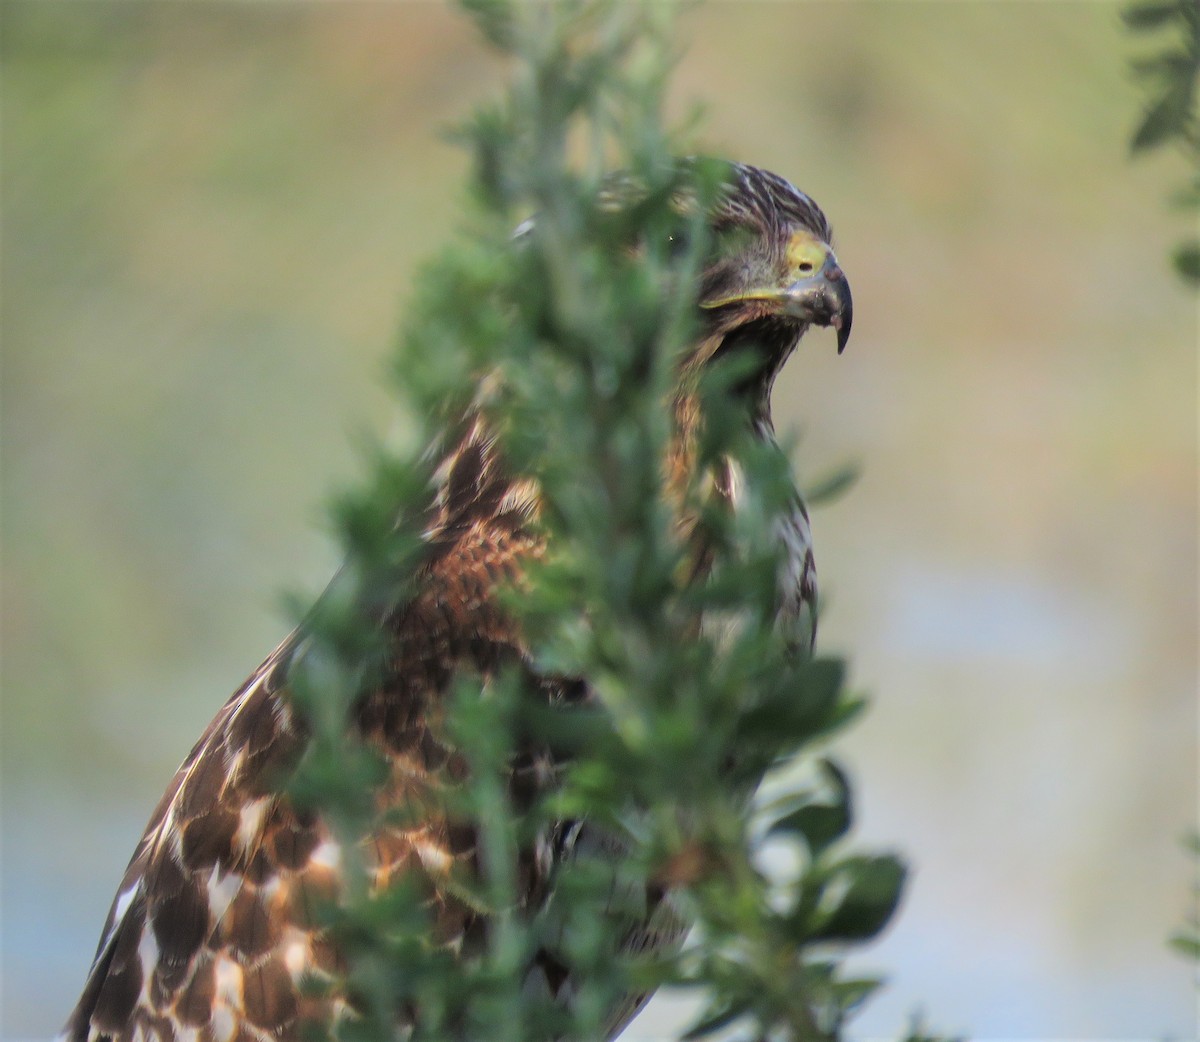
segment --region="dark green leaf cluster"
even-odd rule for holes
[[[743,1038],[831,1039],[879,982],[845,976],[839,963],[846,946],[873,939],[889,922],[903,891],[905,868],[895,856],[853,852],[850,781],[821,745],[860,710],[840,660],[801,655],[777,626],[778,517],[795,495],[785,458],[752,436],[733,389],[744,375],[732,362],[680,381],[693,332],[695,279],[708,245],[703,213],[728,169],[719,163],[677,160],[679,138],[664,129],[661,107],[670,61],[669,4],[623,0],[540,3],[462,0],[487,39],[513,61],[509,90],[455,133],[473,155],[472,214],[466,235],[423,273],[393,368],[398,391],[418,420],[418,451],[454,426],[467,408],[483,409],[496,427],[508,466],[537,479],[545,554],[504,598],[530,646],[530,661],[486,677],[459,676],[443,724],[469,769],[430,789],[440,816],[479,826],[477,872],[450,880],[457,899],[486,918],[486,930],[457,952],[438,941],[420,868],[384,891],[373,890],[358,844],[385,816],[418,818],[428,807],[379,808],[382,761],[345,726],[356,701],[378,678],[386,652],[380,622],[407,594],[423,552],[420,533],[435,452],[378,452],[369,486],[341,500],[335,512],[348,563],[312,614],[292,675],[311,738],[290,790],[335,823],[349,857],[346,891],[320,913],[346,959],[344,990],[357,1013],[335,1029],[341,1039],[389,1039],[396,1023],[417,1020],[413,1038],[603,1039],[623,998],[667,984],[700,992],[706,1008],[690,1037],[733,1029]],[[527,853],[554,822],[596,826],[534,902],[527,893]],[[687,944],[644,953],[629,945],[633,925],[669,906],[696,929]],[[529,990],[524,971],[537,951],[550,951],[576,982],[569,1005]],[[704,419],[684,478],[672,479],[681,395],[694,398]],[[526,749],[549,752],[556,784],[525,793],[513,779]],[[734,459],[747,489],[736,513],[713,496],[714,473]],[[586,685],[595,697],[584,702],[531,696],[548,677]],[[695,581],[698,546],[709,556],[706,580]],[[765,778],[770,799],[752,797]]]
[[[1170,43],[1160,44],[1159,52],[1134,60],[1134,72],[1145,85],[1149,100],[1146,110],[1132,138],[1131,147],[1135,154],[1174,142],[1184,150],[1192,166],[1191,185],[1177,197],[1181,207],[1200,213],[1200,122],[1197,115],[1197,84],[1200,79],[1200,5],[1193,0],[1143,0],[1125,9],[1123,18],[1130,31],[1140,35],[1171,33]],[[1193,236],[1175,249],[1174,260],[1175,268],[1191,284],[1200,286],[1200,238]]]
[[[1171,937],[1170,944],[1174,949],[1193,961],[1200,961],[1200,833],[1192,832],[1186,837],[1185,846],[1192,860],[1193,876],[1192,889],[1193,893],[1192,906],[1184,927]]]

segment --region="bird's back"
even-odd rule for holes
[[[221,709],[175,775],[151,819],[119,887],[83,994],[64,1031],[69,1042],[194,1039],[198,1042],[262,1042],[297,1038],[306,1019],[327,1023],[350,1010],[336,987],[318,999],[303,979],[335,981],[347,967],[319,921],[321,906],[338,897],[346,854],[318,814],[300,810],[277,788],[304,748],[308,733],[288,694],[289,666],[304,650],[305,634],[299,629],[280,645]],[[473,871],[477,830],[438,811],[439,777],[462,778],[466,769],[441,735],[442,695],[464,669],[486,681],[502,666],[527,655],[519,634],[496,602],[496,587],[519,578],[524,562],[541,551],[528,526],[536,492],[531,483],[507,475],[484,422],[475,419],[442,466],[426,532],[425,560],[411,597],[382,618],[388,649],[383,679],[353,710],[360,736],[383,753],[389,775],[376,794],[381,810],[402,811],[367,839],[362,852],[375,889],[381,890],[400,877],[423,884],[436,942],[460,953],[478,942],[487,924],[450,884],[453,875]],[[619,862],[622,841],[585,822],[563,821],[550,826],[519,859],[522,904],[530,914],[544,901],[558,863],[583,851]],[[630,924],[626,944],[633,950],[654,949],[679,939],[685,926],[662,895],[656,895],[643,922]],[[551,783],[558,766],[544,749],[516,749],[512,767],[512,796],[528,805]],[[568,1002],[576,984],[552,950],[544,949],[530,962],[527,987]],[[536,697],[559,701],[590,700],[587,685],[559,678],[531,678]],[[636,1012],[647,996],[630,995],[612,1012],[610,1038]]]

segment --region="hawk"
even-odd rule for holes
[[[268,1042],[298,1039],[307,1019],[354,1015],[346,999],[301,988],[306,977],[333,979],[342,965],[337,945],[312,912],[318,901],[338,894],[343,852],[320,813],[300,808],[273,783],[302,752],[307,731],[289,692],[289,669],[304,641],[303,626],[274,650],[218,712],[168,786],[133,854],[110,911],[81,997],[63,1032],[67,1042]],[[388,763],[391,779],[383,790],[401,802],[452,754],[437,726],[438,706],[461,668],[486,677],[504,663],[528,656],[522,635],[498,602],[497,588],[521,575],[524,562],[543,550],[531,521],[537,508],[538,485],[526,475],[511,473],[484,414],[469,412],[447,437],[430,498],[423,557],[403,602],[391,606],[381,621],[388,650],[385,674],[353,707],[350,724]],[[835,327],[839,353],[851,332],[852,304],[848,283],[831,246],[831,227],[814,201],[783,178],[756,167],[731,163],[725,186],[707,216],[715,235],[734,245],[714,253],[696,282],[697,337],[680,366],[693,371],[730,351],[747,352],[754,363],[739,392],[758,438],[774,440],[769,397],[775,377],[810,325]],[[473,828],[434,818],[382,826],[363,846],[376,888],[418,870],[432,881],[435,938],[457,952],[480,929],[479,912],[437,887],[455,864],[471,864],[476,851]],[[811,647],[817,591],[808,518],[799,495],[777,526],[784,549],[778,612],[804,647]],[[526,910],[532,912],[552,885],[556,865],[590,840],[587,822],[561,822],[522,866]],[[661,893],[648,896],[646,919],[627,933],[630,949],[652,950],[680,941],[685,927]],[[527,968],[527,983],[557,999],[571,996],[571,973],[549,951],[540,951]],[[634,993],[610,1013],[607,1038],[615,1037],[649,996]],[[586,699],[587,679],[540,678],[541,698],[549,686]],[[737,509],[738,479],[731,471],[715,490]],[[672,406],[682,427],[695,422],[681,394]],[[592,830],[593,849],[621,854]]]

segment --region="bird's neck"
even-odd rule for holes
[[[733,388],[734,393],[744,399],[752,421],[756,426],[764,420],[773,435],[770,414],[770,398],[775,380],[795,349],[805,329],[793,320],[769,316],[741,324],[724,335],[713,356],[714,362],[722,359],[743,360],[749,371]]]
[[[718,462],[712,475],[697,475],[700,466],[699,447],[705,419],[699,394],[693,389],[683,389],[677,396],[674,403],[675,430],[667,457],[667,487],[670,495],[681,505],[687,499],[689,486],[698,478],[724,499],[732,499],[733,482],[727,479],[732,461],[724,457]],[[769,383],[761,388],[736,391],[740,405],[744,403],[746,428],[757,440],[774,443],[775,431],[770,409],[770,388]]]

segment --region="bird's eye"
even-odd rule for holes
[[[808,274],[814,270],[814,265],[808,261],[803,261],[797,266],[797,270],[801,273]]]

